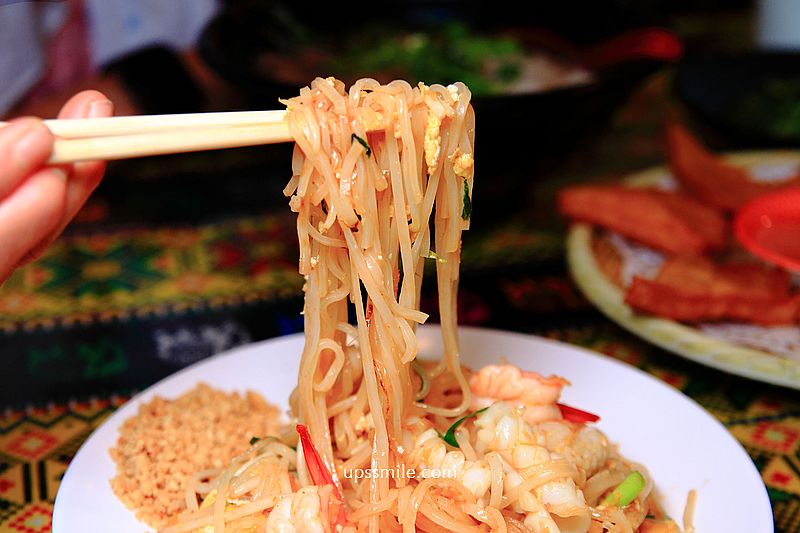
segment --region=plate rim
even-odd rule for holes
[[[558,340],[530,334],[499,329],[465,326],[459,328],[459,335],[463,343],[465,336],[479,336],[508,338],[520,341],[551,345],[556,348],[576,351],[605,365],[610,365],[644,379],[652,386],[660,389],[676,401],[684,403],[704,417],[706,424],[710,424],[723,431],[747,466],[750,474],[760,481],[759,488],[760,502],[753,502],[754,506],[758,503],[766,510],[763,519],[774,525],[772,507],[765,484],[755,464],[742,445],[720,421],[693,399],[641,369],[587,348]],[[61,488],[67,487],[76,473],[72,466],[81,455],[87,453],[94,439],[101,439],[103,433],[126,418],[128,411],[134,411],[144,399],[161,393],[160,389],[167,388],[175,382],[180,382],[186,374],[200,372],[203,367],[216,364],[219,360],[237,356],[240,352],[260,351],[265,346],[284,343],[290,344],[302,340],[303,332],[289,335],[276,337],[240,346],[214,355],[183,368],[167,376],[133,396],[94,429],[73,457],[66,469],[63,476],[53,504],[52,527],[53,532],[60,531],[69,525],[62,525],[65,514]],[[436,333],[439,329],[438,325],[421,325],[419,329],[425,338]],[[620,445],[625,443],[614,441]]]
[[[633,334],[670,352],[703,365],[732,374],[761,382],[800,390],[800,362],[756,349],[746,347],[705,334],[700,330],[669,319],[636,313],[631,307],[624,303],[624,293],[606,277],[598,266],[591,248],[591,240],[595,232],[595,225],[575,222],[568,230],[566,244],[567,265],[573,280],[587,299],[607,317]],[[724,154],[725,159],[739,165],[746,166],[758,163],[790,159],[800,161],[800,150],[759,150]],[[634,187],[651,186],[671,174],[667,165],[656,165],[625,176],[621,181]]]

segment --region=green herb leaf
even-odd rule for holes
[[[469,193],[469,186],[468,182],[465,177],[463,180],[464,185],[463,202],[462,213],[461,215],[463,220],[469,220],[471,216],[472,212],[472,204],[471,199]]]
[[[463,424],[467,420],[474,417],[488,409],[488,406],[463,417],[455,422],[447,431],[444,435],[440,434],[439,435],[446,443],[454,447],[459,448],[459,445],[455,437],[455,433],[459,426]]]
[[[251,438],[249,442],[250,446],[254,445],[255,444],[262,439],[258,438],[260,437],[255,437],[255,436]]]
[[[351,135],[351,144],[354,140],[359,142],[365,149],[366,150],[366,154],[368,157],[371,156],[371,149],[366,140],[365,140],[354,133],[352,134]]]

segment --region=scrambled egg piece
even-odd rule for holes
[[[362,108],[359,112],[359,119],[365,131],[376,131],[385,129],[386,125],[386,117],[381,113],[369,108]]]
[[[433,113],[429,113],[428,115],[424,139],[424,146],[425,158],[428,168],[428,172],[432,174],[438,166],[441,149],[441,137],[440,133],[441,119]]]
[[[451,158],[453,165],[454,173],[458,176],[468,178],[473,174],[474,160],[473,155],[469,153],[462,153],[457,147]]]

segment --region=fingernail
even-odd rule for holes
[[[48,129],[39,121],[26,121],[10,127],[15,129],[10,133],[11,137],[4,140],[12,147],[12,154],[14,158],[25,158],[30,157],[32,153],[38,150],[43,144],[47,143]]]
[[[95,100],[90,102],[88,110],[87,118],[94,118],[107,117],[113,115],[114,108],[113,103],[109,100]]]

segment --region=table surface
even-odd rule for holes
[[[89,434],[136,390],[185,365],[232,346],[298,330],[301,280],[297,275],[292,217],[287,208],[265,211],[251,201],[255,193],[276,192],[282,185],[284,174],[226,182],[228,193],[214,195],[214,180],[193,179],[193,164],[225,176],[226,164],[245,152],[226,156],[156,159],[113,168],[94,200],[84,210],[78,223],[39,261],[21,270],[0,290],[0,334],[4,348],[0,372],[4,377],[0,404],[9,406],[0,417],[0,531],[50,531],[52,505],[60,480],[72,456]],[[684,360],[645,343],[611,323],[580,297],[564,269],[563,230],[552,213],[552,193],[566,183],[614,177],[661,161],[659,124],[665,111],[670,79],[663,72],[650,80],[618,111],[606,135],[581,147],[559,166],[539,172],[527,191],[535,206],[482,231],[465,234],[460,313],[461,323],[529,332],[591,348],[651,373],[690,396],[723,422],[747,450],[762,474],[772,501],[777,531],[800,531],[800,394],[721,373]],[[239,206],[237,212],[219,212],[220,204]],[[160,202],[164,196],[172,200],[168,210]],[[129,215],[137,209],[144,221]]]

